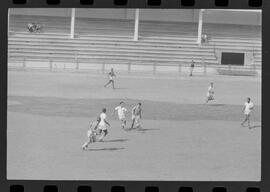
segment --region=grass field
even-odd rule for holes
[[[222,181],[260,181],[261,167],[261,82],[260,78],[248,77],[209,76],[192,77],[182,76],[178,77],[158,76],[118,75],[115,90],[103,87],[107,80],[105,75],[98,74],[27,72],[9,71],[8,76],[8,86],[7,175],[8,179],[71,180],[186,180],[207,181],[211,180]],[[143,111],[142,130],[126,131],[122,130],[116,116],[110,114],[122,99],[129,110],[135,103],[142,102]],[[103,143],[97,142],[91,145],[88,150],[84,151],[80,147],[86,140],[86,134],[90,121],[95,120],[104,106],[109,110],[108,119],[113,125]],[[242,108],[247,96],[251,97],[255,107],[251,118],[252,122],[252,129],[239,126],[243,118]],[[213,80],[216,100],[207,105],[203,104],[205,100],[207,87]],[[128,126],[132,122],[128,114]]]

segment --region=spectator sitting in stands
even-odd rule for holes
[[[201,38],[201,42],[204,43],[208,43],[208,36],[205,34],[203,34]]]
[[[41,30],[41,26],[39,24],[35,23],[29,23],[27,27],[29,32],[34,33],[39,32],[40,34]]]

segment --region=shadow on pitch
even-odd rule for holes
[[[261,125],[253,125],[255,126],[251,126],[249,129],[261,128]]]
[[[157,130],[161,130],[160,129],[156,128],[150,128],[148,129],[144,128],[140,128],[138,129],[137,130],[137,131],[144,132]]]
[[[226,106],[226,104],[208,104],[208,106],[212,106],[217,107],[222,106]]]
[[[129,88],[121,87],[115,87],[116,90],[122,90],[127,89]]]
[[[89,151],[116,151],[126,149],[124,148],[118,148],[115,147],[111,148],[107,148],[93,149],[89,148],[85,150]]]
[[[148,128],[150,129],[142,128],[127,128],[129,129],[125,129],[125,131],[136,131],[143,132],[152,131],[159,130],[161,129],[153,128]]]
[[[127,139],[114,139],[110,140],[104,140],[104,142],[125,142],[129,140]]]

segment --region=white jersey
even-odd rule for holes
[[[247,103],[249,102],[245,102],[245,107],[244,112],[246,115],[250,114],[250,113],[252,110],[254,106],[255,105],[251,102]]]
[[[99,125],[101,129],[105,129],[106,127],[106,123],[105,122],[107,115],[105,113],[101,113],[100,116],[100,121]]]
[[[137,106],[136,106],[132,108],[132,116],[140,116],[141,114],[141,109],[142,111],[141,107]]]
[[[127,111],[127,109],[123,107],[119,106],[118,106],[114,109],[117,110],[119,119],[122,120],[120,119],[125,119],[125,114]]]
[[[207,93],[208,98],[211,94],[212,96],[214,92],[213,91],[213,87],[211,86],[209,86]]]

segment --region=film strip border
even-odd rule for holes
[[[40,192],[267,192],[266,186],[262,186],[262,182],[184,182],[141,182],[137,181],[133,182],[123,181],[114,181],[110,182],[106,181],[87,182],[75,181],[26,181],[9,181],[2,177],[1,180],[1,191],[8,192],[33,192],[31,191]],[[189,9],[198,8],[217,8],[224,9],[222,8],[241,9],[262,9],[268,0],[192,0],[6,0],[7,7],[72,7],[115,8],[191,8]]]
[[[66,183],[57,184],[39,185],[36,187],[30,184],[25,185],[10,185],[9,190],[11,192],[25,192],[29,191],[46,192],[206,192],[204,191],[211,192],[261,192],[260,187],[246,187],[235,185],[227,184],[224,186],[217,186],[219,185],[214,186],[207,184],[202,184],[196,187],[184,186],[180,186],[180,187],[175,184],[170,185],[169,183],[165,184],[161,183],[157,183],[153,185],[145,184],[140,184],[136,182],[137,184],[135,185],[131,183],[126,185],[114,185],[106,181],[104,185],[100,182],[97,184],[93,184],[92,186],[88,184],[83,184],[79,185],[73,184],[64,184]]]
[[[9,0],[11,5],[24,6],[30,6],[28,5],[35,6],[72,6],[77,7],[81,6],[86,7],[84,6],[101,7],[121,7],[125,8],[136,7],[141,8],[139,7],[164,8],[204,8],[208,7],[217,8],[250,8],[248,9],[255,8],[261,8],[263,5],[263,0],[246,0],[242,1],[230,0],[212,0],[208,1],[202,0],[145,0],[141,1],[125,0]]]

